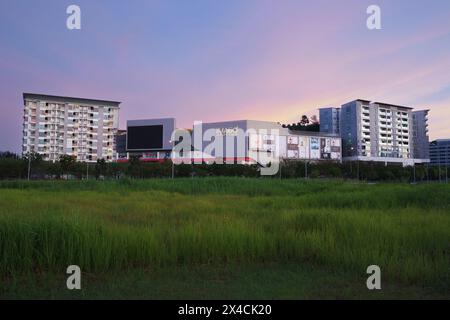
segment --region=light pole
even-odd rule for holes
[[[282,178],[282,162],[283,161],[279,160],[279,175],[280,181]]]
[[[446,184],[448,184],[448,166],[446,166],[446,171],[445,169],[446,174],[445,172],[446,176]]]
[[[172,179],[174,179],[175,172],[174,167],[174,163],[172,160]]]
[[[307,161],[305,158],[305,179],[308,179],[308,170],[307,165]]]
[[[441,183],[441,164],[440,153],[438,153],[438,171],[439,179],[439,183]]]
[[[356,151],[357,163],[357,172],[358,182],[360,179],[360,170],[359,155],[363,153],[362,151],[363,146],[362,144],[366,145],[365,144],[365,139],[361,139],[361,140],[358,146],[357,147]],[[364,155],[366,154],[365,152]]]
[[[356,150],[352,145],[350,148],[352,156],[356,157],[357,163],[357,178],[359,182],[359,161]]]
[[[28,181],[30,180],[31,166],[31,153],[28,153]]]
[[[172,164],[171,165],[171,178],[174,179],[175,172],[174,167],[174,141],[172,140],[168,141],[172,144],[171,159]]]
[[[357,176],[358,182],[360,179],[360,168],[359,159],[357,159]]]

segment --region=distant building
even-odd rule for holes
[[[45,161],[58,161],[61,155],[68,155],[73,156],[79,161],[94,162],[98,159],[104,159],[108,161],[113,161],[116,155],[115,146],[115,135],[118,127],[120,102],[38,94],[24,93],[23,139],[22,150],[23,154],[34,152],[40,153]]]
[[[412,112],[413,120],[413,157],[417,159],[430,159],[429,151],[429,147],[428,122],[428,116],[429,110],[421,110]]]
[[[439,139],[431,142],[429,146],[430,162],[433,165],[435,165],[450,166],[450,139]]]
[[[322,133],[339,134],[340,132],[340,108],[331,107],[327,107],[325,108],[321,108],[319,109],[320,131]]]
[[[153,119],[131,120],[127,120],[126,148],[127,158],[131,155],[138,156],[143,160],[151,161],[156,160],[166,159],[170,158],[173,146],[171,139],[175,128],[175,118],[163,118],[161,119]]]
[[[237,163],[252,163],[256,162],[265,165],[264,160],[266,157],[273,158],[279,158],[292,161],[299,160],[317,161],[328,160],[340,162],[342,158],[341,138],[337,135],[316,132],[302,131],[295,131],[284,128],[278,123],[274,122],[250,120],[241,120],[237,121],[232,121],[208,123],[202,123],[200,129],[194,125],[194,135],[193,139],[195,142],[195,134],[200,133],[204,134],[206,130],[213,130],[224,138],[219,149],[221,154],[219,157],[215,149],[210,154],[206,147],[212,142],[204,140],[200,146],[194,145],[195,149],[207,154],[217,159],[218,158],[223,157],[224,162]],[[245,141],[244,148],[238,148],[238,140]],[[244,132],[249,134],[244,137],[242,136]]]
[[[379,161],[387,163],[401,163],[404,165],[411,165],[415,163],[428,162],[428,158],[414,158],[413,119],[413,113],[411,107],[390,104],[359,99],[342,105],[340,115],[340,132],[343,142],[343,150],[344,160],[373,161]],[[419,112],[416,119],[419,121]],[[421,125],[422,129],[427,126]]]
[[[194,123],[192,131],[188,129],[191,141],[189,149],[185,154],[178,152],[173,156],[184,161],[203,162],[216,162],[247,164],[253,164],[257,163],[265,165],[268,161],[276,159],[317,161],[328,160],[340,162],[342,158],[341,138],[337,135],[316,132],[300,131],[294,131],[282,127],[279,123],[266,121],[244,120],[232,121],[206,123]],[[162,119],[132,120],[127,121],[127,137],[126,158],[136,154],[143,161],[162,161],[172,156],[172,147],[180,141],[171,141],[171,133],[175,128],[175,118]]]
[[[125,130],[118,130],[116,136],[115,135],[116,147],[117,159],[122,159],[127,157],[126,144],[127,135],[127,131]]]

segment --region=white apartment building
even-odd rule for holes
[[[340,131],[343,142],[343,155],[348,160],[394,162],[403,163],[403,165],[410,165],[414,163],[427,162],[427,159],[418,159],[414,157],[413,120],[412,108],[408,107],[378,102],[373,102],[359,99],[342,105],[340,115]],[[426,126],[426,122],[422,125]]]
[[[47,161],[58,161],[61,155],[75,156],[77,161],[95,162],[98,158],[112,161],[116,159],[115,135],[118,128],[120,102],[36,94],[23,93],[24,105],[23,140],[22,153],[36,152],[42,155],[43,159]]]

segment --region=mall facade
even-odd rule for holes
[[[248,120],[243,120],[205,123],[199,122],[194,123],[192,129],[174,129],[174,135],[167,134],[175,127],[175,118],[164,119],[130,120],[127,125],[127,134],[125,148],[119,149],[119,161],[126,161],[131,155],[138,155],[144,161],[162,161],[172,157],[172,152],[174,148],[173,158],[181,159],[185,162],[201,163],[205,162],[251,164],[257,163],[264,164],[280,159],[287,160],[329,161],[342,162],[342,149],[340,136],[335,134],[301,131],[293,131],[275,122]],[[180,148],[180,144],[184,144],[184,148]]]

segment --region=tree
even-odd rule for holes
[[[30,152],[26,154],[25,154],[22,158],[27,168],[27,177],[31,177],[33,172],[37,172],[41,165],[43,161],[42,155],[36,152]]]
[[[320,132],[320,125],[319,120],[318,120],[316,115],[312,115],[310,119],[309,124],[305,126],[305,131],[316,132]]]
[[[61,155],[59,161],[61,169],[63,175],[65,174],[67,179],[68,175],[74,167],[76,162],[76,158],[74,156],[66,155]]]
[[[135,177],[136,178],[141,177],[141,164],[140,157],[136,155],[131,155],[129,159],[128,166],[128,173],[131,177]]]
[[[24,161],[16,159],[10,157],[6,157],[4,158],[0,158],[0,179],[15,179],[27,177],[27,163]]]
[[[89,163],[81,162],[74,162],[72,166],[71,166],[69,170],[70,174],[74,176],[78,179],[80,180],[83,178],[83,174],[86,173],[86,167],[88,164]]]
[[[4,152],[0,152],[0,159],[18,159],[20,158],[19,155],[16,154],[12,152],[8,151]]]
[[[29,152],[23,156],[23,159],[27,161],[29,160],[33,163],[39,163],[43,161],[42,155],[36,152]]]
[[[310,122],[307,116],[306,115],[302,115],[300,122],[299,121],[300,126],[307,126],[309,123]]]
[[[101,158],[103,159],[98,159],[96,164],[95,167],[95,176],[97,180],[98,178],[99,180],[100,176],[104,176],[106,173],[106,171],[107,167],[105,159]]]
[[[301,120],[297,123],[290,124],[286,125],[282,125],[283,128],[287,128],[291,130],[298,131],[302,131],[319,132],[320,130],[320,125],[316,115],[314,115],[310,118],[309,119],[306,115],[302,115]]]

